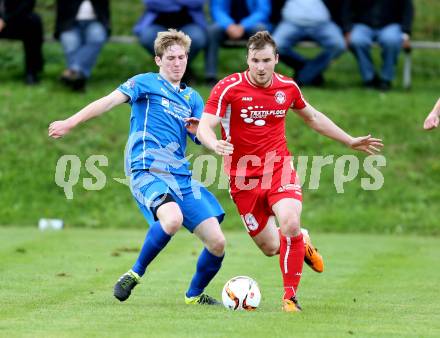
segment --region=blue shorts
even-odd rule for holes
[[[132,193],[137,202],[139,207],[147,221],[150,225],[157,220],[153,212],[155,204],[166,194],[171,195],[180,208],[183,215],[183,224],[191,233],[202,222],[207,219],[215,216],[221,224],[224,217],[224,211],[214,195],[209,192],[201,183],[191,178],[191,176],[164,174],[153,173],[143,170],[133,171],[131,178],[131,187]]]

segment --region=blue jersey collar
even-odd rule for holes
[[[175,92],[176,92],[176,87],[173,85],[161,75],[159,74],[161,73],[157,73],[159,79],[163,81],[168,88],[169,89]],[[180,82],[179,86],[180,88],[180,92],[182,92],[188,88],[186,84],[181,82]]]

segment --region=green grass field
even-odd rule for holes
[[[127,188],[112,179],[123,177],[123,154],[129,127],[129,106],[124,105],[79,128],[61,140],[52,140],[47,137],[47,127],[51,121],[68,117],[93,100],[107,94],[129,77],[137,73],[156,70],[149,57],[139,46],[111,44],[106,46],[100,58],[87,92],[83,94],[70,93],[58,83],[57,78],[63,68],[63,58],[59,44],[49,44],[44,47],[48,61],[44,78],[40,86],[31,89],[21,83],[21,48],[19,44],[9,43],[0,48],[0,143],[1,147],[0,176],[0,195],[4,203],[0,204],[0,225],[35,225],[40,217],[61,218],[69,225],[87,227],[120,227],[143,228],[145,223]],[[363,191],[360,178],[367,177],[361,166],[358,178],[344,185],[345,193],[337,195],[333,179],[333,166],[323,167],[319,189],[309,189],[307,175],[304,187],[305,199],[303,217],[304,225],[327,232],[368,232],[440,234],[437,215],[440,193],[440,169],[438,159],[438,147],[440,135],[437,131],[427,133],[422,131],[423,120],[440,93],[440,60],[438,51],[414,51],[413,89],[407,92],[401,89],[400,64],[394,90],[386,94],[365,90],[359,86],[360,79],[353,57],[348,53],[334,63],[326,74],[327,84],[324,89],[304,88],[305,98],[353,135],[371,134],[384,139],[387,165],[383,170],[384,184],[379,191]],[[297,117],[292,114],[287,118],[287,139],[293,154],[304,156],[310,156],[345,155],[358,155],[361,165],[365,157],[319,135],[311,130]],[[82,165],[78,182],[73,188],[73,200],[67,200],[62,189],[55,184],[54,178],[58,159],[67,153],[80,157]],[[96,153],[108,157],[108,167],[101,167],[108,180],[100,191],[88,191],[83,188],[83,179],[91,176],[84,168],[85,160]],[[242,229],[227,190],[219,190],[215,184],[210,188],[218,197],[230,216],[224,224],[225,229]],[[244,68],[244,55],[242,50],[224,50],[222,56],[221,74]],[[193,66],[200,77],[203,73],[203,63],[201,54]],[[188,152],[197,155],[208,153],[203,147],[190,146]],[[200,84],[196,87],[206,99],[209,93],[209,88]],[[278,68],[280,72],[291,73],[281,63]]]
[[[0,199],[0,225],[16,225],[35,226],[40,217],[61,218],[70,226],[99,228],[114,227],[144,228],[145,222],[138,210],[127,188],[113,179],[123,177],[123,152],[128,133],[129,107],[123,106],[79,128],[62,140],[50,140],[47,136],[47,126],[53,120],[66,118],[91,101],[105,95],[134,74],[157,70],[149,55],[137,44],[107,44],[102,51],[86,93],[82,94],[72,93],[61,86],[57,79],[64,67],[64,58],[59,43],[44,44],[46,63],[42,84],[32,89],[22,84],[22,49],[20,43],[0,40]],[[353,135],[371,134],[384,139],[387,164],[383,169],[384,185],[379,191],[364,191],[361,187],[361,177],[367,177],[361,166],[358,178],[344,185],[345,192],[337,195],[334,183],[332,165],[323,167],[319,189],[312,189],[308,186],[310,173],[306,175],[303,189],[305,198],[303,220],[306,226],[326,232],[354,232],[440,234],[437,217],[440,194],[440,168],[438,158],[439,132],[425,133],[421,128],[424,119],[440,94],[440,65],[439,50],[413,50],[413,85],[411,91],[403,91],[401,84],[402,57],[400,60],[393,91],[385,94],[366,90],[360,86],[360,77],[354,57],[347,53],[333,63],[325,74],[326,85],[324,89],[307,88],[303,90],[306,99]],[[355,153],[311,131],[295,115],[287,118],[287,138],[292,154],[299,156],[322,156],[356,155]],[[436,0],[415,0],[414,38],[420,40],[434,40],[440,37],[438,25],[440,3]],[[74,200],[66,200],[63,189],[57,186],[54,178],[58,159],[67,153],[78,156],[82,164],[78,182],[73,188]],[[114,35],[131,34],[131,27],[141,12],[141,0],[128,7],[124,2],[112,1]],[[98,191],[88,191],[83,188],[83,179],[92,176],[85,170],[84,163],[92,155],[105,155],[109,165],[101,168],[107,179],[104,188]],[[220,76],[245,69],[245,50],[221,50],[220,61]],[[226,190],[219,190],[215,184],[209,188],[217,195],[229,216],[224,224],[225,229],[241,229],[235,210]],[[53,31],[54,0],[38,0],[37,8],[43,17],[47,35]],[[203,55],[199,55],[193,66],[198,79],[203,78]],[[206,100],[210,89],[196,80],[195,86]],[[195,155],[208,154],[202,147],[190,146],[187,152]],[[291,76],[291,70],[280,64],[276,70]],[[356,153],[361,165],[365,156]],[[374,55],[378,62],[378,50]],[[307,50],[307,54],[317,50]]]
[[[252,313],[234,313],[222,308],[189,307],[183,304],[183,295],[190,280],[201,244],[183,230],[150,267],[147,275],[128,302],[121,304],[112,297],[112,290],[116,279],[134,263],[147,227],[128,189],[113,179],[123,177],[123,154],[129,126],[129,106],[122,106],[76,130],[60,141],[47,138],[47,127],[51,121],[68,117],[93,100],[105,95],[134,74],[157,70],[150,56],[137,44],[107,44],[102,51],[86,93],[72,93],[61,86],[57,79],[64,68],[64,58],[59,43],[44,44],[46,63],[42,84],[34,88],[23,85],[22,47],[19,43],[0,40],[0,337],[240,337],[244,336],[263,337],[440,337],[440,308],[438,260],[440,253],[439,199],[440,193],[439,130],[429,133],[422,131],[423,120],[440,95],[440,59],[438,50],[413,50],[413,87],[407,92],[401,87],[401,57],[393,90],[386,94],[361,88],[357,64],[348,52],[336,61],[325,74],[326,85],[323,89],[303,88],[306,99],[355,136],[370,133],[384,140],[387,165],[382,170],[385,185],[378,191],[366,191],[361,188],[361,178],[367,176],[362,167],[356,179],[344,185],[345,193],[338,194],[334,185],[332,164],[323,168],[318,190],[309,188],[310,172],[305,177],[302,221],[326,259],[326,272],[320,276],[306,267],[299,294],[304,313],[293,315],[280,312],[281,282],[277,259],[263,256],[245,233],[227,191],[211,186],[227,213],[223,226],[227,239],[227,255],[222,269],[207,291],[219,298],[224,282],[236,275],[248,274],[259,282],[263,297],[260,309]],[[355,155],[351,151],[311,131],[295,115],[287,118],[287,142],[295,156]],[[417,40],[439,40],[440,1],[436,0],[415,0],[416,12],[413,37]],[[78,182],[73,188],[74,199],[67,200],[62,189],[54,183],[57,160],[66,153],[78,156],[82,164]],[[112,1],[114,35],[131,34],[131,27],[142,10],[141,0],[129,5],[123,1]],[[83,188],[83,179],[91,177],[84,167],[85,160],[95,154],[107,156],[109,166],[101,167],[108,181],[100,191],[88,191]],[[245,69],[245,50],[221,50],[220,75]],[[54,0],[38,0],[37,10],[42,14],[47,35],[51,35],[54,18]],[[41,217],[63,219],[67,228],[59,232],[38,232],[35,225]],[[201,54],[192,66],[197,76],[195,86],[206,100],[210,89],[199,81],[203,76],[203,58]],[[208,154],[204,148],[190,145],[188,152],[195,155]],[[280,64],[276,70],[291,76],[291,70]],[[358,154],[361,164],[365,157]]]
[[[262,292],[261,308],[254,312],[233,312],[227,309],[184,305],[183,296],[194,269],[198,253],[201,249],[200,242],[185,231],[179,232],[166,249],[152,264],[147,273],[128,301],[120,303],[112,297],[112,288],[117,278],[133,264],[144,235],[144,230],[76,229],[42,233],[35,230],[4,226],[0,231],[0,337],[127,337],[295,337],[438,337],[440,333],[440,307],[438,259],[440,253],[439,238],[377,235],[311,234],[326,259],[326,271],[320,275],[305,267],[300,290],[300,298],[304,311],[300,314],[282,313],[280,309],[281,281],[277,258],[267,258],[259,251],[244,232],[227,232],[227,254],[222,268],[206,291],[219,298],[224,282],[236,275],[250,275],[258,281]]]

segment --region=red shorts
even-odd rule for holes
[[[282,170],[277,170],[271,175],[267,175],[260,177],[230,177],[231,196],[248,231],[250,236],[253,237],[263,230],[267,223],[270,216],[273,216],[272,206],[283,198],[291,198],[302,202],[302,195],[301,186],[296,171],[293,169],[283,175]]]

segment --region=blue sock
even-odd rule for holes
[[[205,248],[204,248],[199,257],[197,264],[196,272],[192,280],[189,288],[186,294],[187,297],[194,297],[200,295],[219,270],[221,266],[224,256],[218,257],[212,254]]]
[[[159,221],[152,223],[149,230],[147,234],[142,248],[138,258],[132,269],[135,272],[140,276],[143,276],[147,267],[150,263],[159,253],[167,244],[171,238],[163,229]]]

